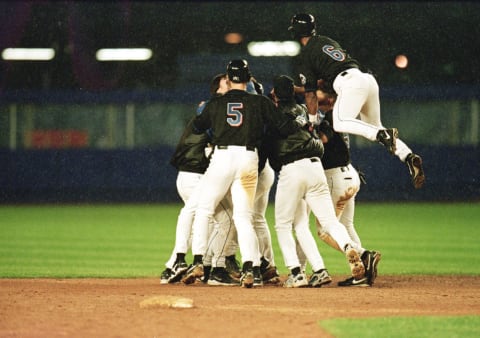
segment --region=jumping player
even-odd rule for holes
[[[422,161],[421,157],[413,152],[405,143],[398,138],[398,132],[396,128],[384,128],[381,123],[380,112],[379,87],[375,77],[364,69],[358,61],[350,56],[337,42],[326,36],[316,35],[316,24],[314,16],[304,13],[293,15],[289,29],[294,39],[301,43],[302,49],[297,58],[296,66],[300,81],[298,91],[304,91],[305,99],[309,114],[312,120],[316,118],[318,103],[316,92],[319,80],[323,83],[325,87],[330,88],[338,95],[333,110],[333,127],[335,131],[358,135],[362,136],[372,141],[377,141],[386,147],[389,152],[395,155],[408,166],[414,187],[417,189],[422,187],[425,179]]]

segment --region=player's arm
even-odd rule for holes
[[[259,110],[264,114],[264,123],[274,129],[282,136],[287,136],[296,132],[300,130],[308,121],[303,117],[294,118],[289,118],[286,114],[282,113],[270,100],[266,100],[269,102],[265,103],[263,110]]]
[[[318,109],[318,100],[315,91],[306,91],[305,94],[305,104],[306,104],[309,116],[309,119],[314,119],[315,122]]]
[[[294,89],[295,94],[304,95],[305,93],[305,88],[302,86],[296,86],[295,84]]]
[[[197,110],[197,114],[193,121],[192,125],[192,129],[193,133],[197,134],[201,134],[205,132],[210,128],[211,128],[209,117],[209,104],[208,102],[202,107],[201,111]]]

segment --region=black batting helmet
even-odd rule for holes
[[[303,37],[307,37],[312,36],[316,34],[316,25],[314,16],[310,14],[305,13],[301,13],[293,16],[291,20],[291,24],[288,29],[292,34],[293,38],[297,40]]]
[[[230,61],[227,67],[227,73],[228,77],[232,82],[237,83],[245,83],[249,81],[251,77],[251,74],[248,66],[248,62],[247,61],[242,59],[237,59],[239,60],[234,60]]]

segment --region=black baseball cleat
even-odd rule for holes
[[[168,279],[168,283],[172,284],[175,283],[179,282],[182,279],[186,272],[188,268],[188,266],[186,262],[182,261],[178,262],[176,262],[173,268],[173,270],[174,274]]]
[[[207,280],[208,285],[221,286],[238,286],[239,284],[239,280],[232,278],[232,277],[226,269],[222,267],[217,267],[213,268],[210,274],[208,281]]]
[[[362,261],[365,267],[365,276],[367,279],[367,283],[371,286],[373,285],[376,278],[378,274],[377,270],[377,266],[379,262],[381,259],[381,253],[377,251],[365,251],[362,255]]]
[[[423,163],[422,158],[418,155],[411,153],[406,157],[405,162],[409,170],[413,184],[415,189],[418,189],[422,187],[425,181],[425,177],[423,167]]]
[[[343,287],[370,287],[370,285],[368,282],[368,278],[366,277],[359,279],[358,280],[353,277],[350,277],[346,279],[346,280],[338,282],[338,286]]]
[[[160,284],[168,284],[169,280],[174,274],[174,272],[169,268],[167,268],[163,271],[162,272],[160,278]]]
[[[253,271],[254,277],[253,286],[257,287],[259,286],[263,286],[263,281],[262,274],[260,270],[260,267],[253,267]]]
[[[205,284],[207,284],[211,274],[212,268],[212,266],[206,265],[204,265],[204,274],[201,281]]]
[[[395,155],[396,147],[396,140],[398,137],[398,130],[395,128],[389,128],[387,129],[379,130],[377,134],[376,139],[379,143],[386,147],[387,150],[393,155]]]
[[[241,277],[241,273],[240,264],[236,259],[235,255],[225,256],[226,271],[227,270],[233,278],[237,278],[237,279]]]

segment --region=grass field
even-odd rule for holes
[[[98,205],[0,206],[0,277],[143,277],[159,275],[173,248],[176,219],[181,204],[159,205]],[[478,260],[480,249],[480,203],[434,204],[422,203],[400,204],[357,203],[356,226],[365,247],[381,251],[383,255],[381,270],[382,274],[451,274],[480,275]],[[320,250],[331,274],[348,274],[348,268],[344,256],[319,241]],[[267,211],[267,216],[272,232],[276,262],[281,273],[286,273],[274,232],[273,205]]]
[[[165,205],[58,205],[36,206],[0,206],[0,278],[53,277],[57,278],[96,277],[114,278],[159,276],[172,250],[174,240],[176,217],[182,205],[177,204]],[[383,256],[380,273],[384,275],[480,275],[480,265],[478,261],[480,250],[480,203],[407,203],[403,204],[381,203],[358,203],[356,211],[357,228],[365,247],[381,251]],[[356,319],[359,337],[477,337],[479,330],[480,316],[460,316],[456,317],[396,317]],[[318,242],[320,249],[331,275],[346,275],[350,272],[343,256],[322,242]],[[352,319],[319,320],[319,325],[336,337],[350,337]],[[287,274],[278,246],[274,229],[273,206],[267,210],[267,218],[271,227],[277,266],[282,274]],[[191,254],[186,257],[191,262]]]

